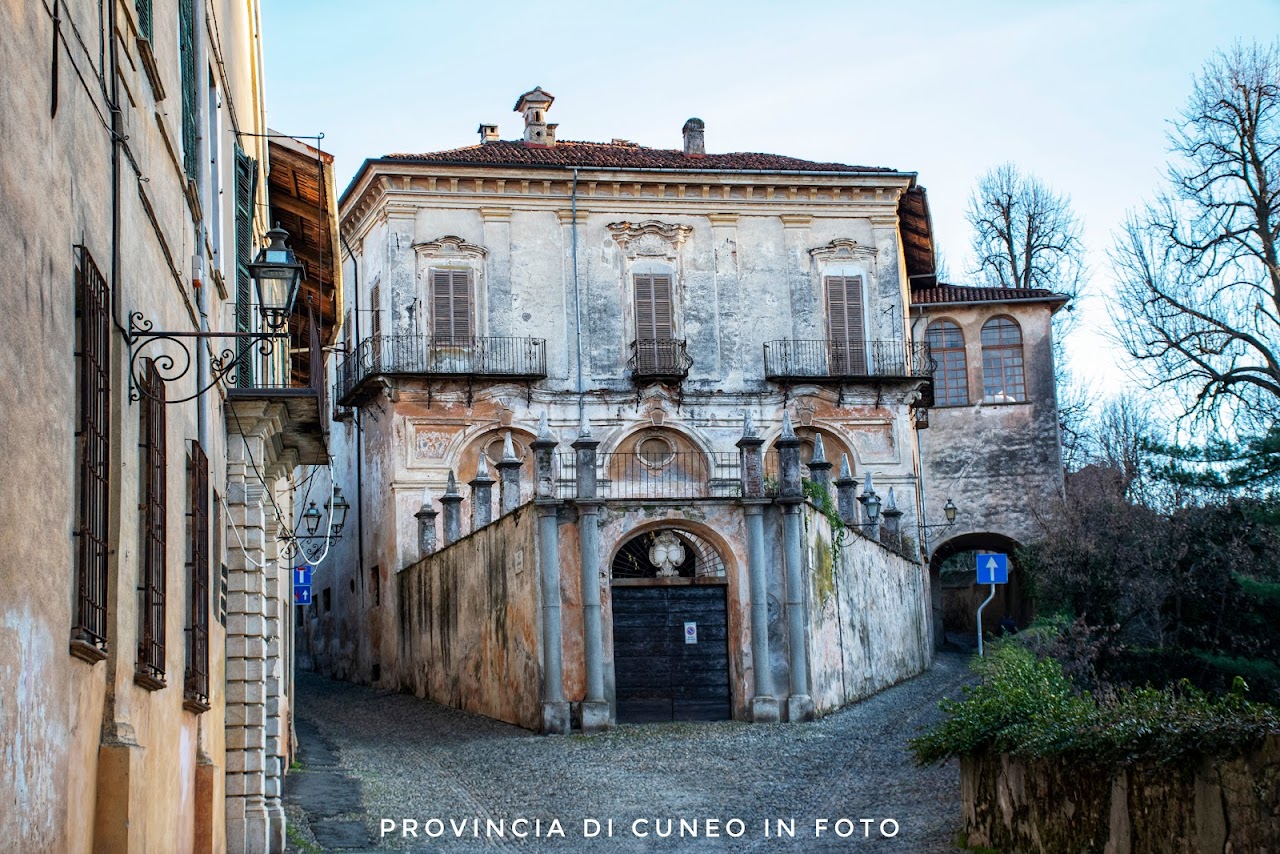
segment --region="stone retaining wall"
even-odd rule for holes
[[[1193,770],[1137,765],[1111,776],[1071,766],[1060,760],[1023,761],[993,752],[961,759],[963,818],[968,845],[1008,852],[1104,852],[1108,854],[1164,854],[1280,851],[1280,737],[1271,737],[1255,751],[1233,761],[1205,762]]]

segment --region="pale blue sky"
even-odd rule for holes
[[[1213,51],[1239,39],[1271,40],[1280,30],[1280,0],[1121,2],[719,2],[426,2],[410,0],[263,0],[268,120],[274,129],[295,134],[325,133],[323,147],[335,155],[340,192],[364,158],[395,152],[442,150],[476,143],[478,123],[499,123],[502,138],[518,138],[522,120],[511,110],[519,94],[539,84],[557,98],[550,114],[562,139],[628,139],[653,147],[679,148],[681,126],[691,115],[705,119],[708,152],[753,151],[914,171],[929,191],[936,235],[955,282],[967,280],[969,232],[963,216],[970,189],[985,169],[1009,159],[1073,199],[1090,252],[1090,295],[1079,308],[1084,323],[1067,344],[1075,371],[1105,392],[1124,382],[1124,355],[1104,340],[1106,295],[1113,289],[1106,251],[1125,212],[1155,192],[1165,160],[1167,122],[1186,100],[1193,76]]]

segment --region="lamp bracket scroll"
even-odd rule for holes
[[[191,371],[193,361],[191,347],[186,343],[188,339],[213,341],[214,353],[210,356],[208,382],[190,395],[180,398],[164,398],[166,404],[184,403],[195,399],[224,380],[233,383],[237,381],[239,368],[246,367],[245,358],[255,346],[260,356],[271,355],[276,340],[288,338],[289,332],[249,332],[239,333],[171,331],[154,331],[152,322],[139,311],[132,311],[129,317],[128,341],[129,349],[129,402],[139,401],[143,395],[151,396],[140,379],[145,369],[143,361],[149,359],[165,383],[175,382]],[[234,346],[223,346],[220,341],[245,342]]]

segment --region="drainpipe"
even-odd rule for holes
[[[572,267],[575,303],[576,378],[578,401],[578,422],[583,424],[585,402],[584,397],[583,362],[582,329],[581,297],[579,281],[578,260],[578,237],[576,200],[579,170],[574,167],[571,194]]]
[[[363,440],[361,410],[356,406],[353,416],[356,429],[356,457],[355,461],[357,509],[356,525],[357,541],[357,565],[359,578],[363,581],[364,577],[363,514],[362,487],[362,448]],[[339,227],[339,236],[353,263],[354,323],[354,345],[350,348],[347,359],[353,357],[358,351],[360,344],[360,303],[359,263],[345,236]]]
[[[207,91],[201,94],[200,88],[207,89],[207,81],[203,87],[198,86],[196,101],[196,122],[200,132],[197,136],[197,162],[199,166],[198,178],[208,210],[202,211],[201,222],[195,230],[196,244],[192,259],[192,279],[200,271],[201,279],[198,283],[194,281],[200,332],[210,332],[208,288],[205,281],[212,277],[204,274],[205,260],[203,253],[205,244],[204,235],[215,189],[209,154],[212,144],[206,137],[210,123],[206,111],[208,100]],[[199,37],[206,32],[204,3],[197,3],[195,9],[195,34],[197,80],[207,79],[208,60],[206,39]],[[210,414],[207,396],[202,394],[197,397],[198,441],[202,449],[209,452]],[[197,341],[197,388],[204,388],[208,382],[210,365],[208,347]],[[199,74],[199,69],[207,69],[204,75]]]

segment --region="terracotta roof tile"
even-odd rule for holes
[[[495,141],[446,151],[421,154],[394,153],[383,159],[435,163],[459,163],[502,166],[611,167],[669,169],[706,171],[729,170],[864,172],[896,172],[891,168],[858,166],[836,163],[821,163],[779,155],[745,152],[707,155],[700,158],[686,157],[681,150],[651,148],[632,143],[603,143],[561,140],[549,148],[530,147],[519,141]]]
[[[940,284],[935,287],[916,290],[911,293],[911,304],[933,304],[983,302],[999,302],[1015,300],[1049,299],[1058,298],[1065,302],[1067,296],[1045,289],[999,288],[962,286],[947,284]]]

